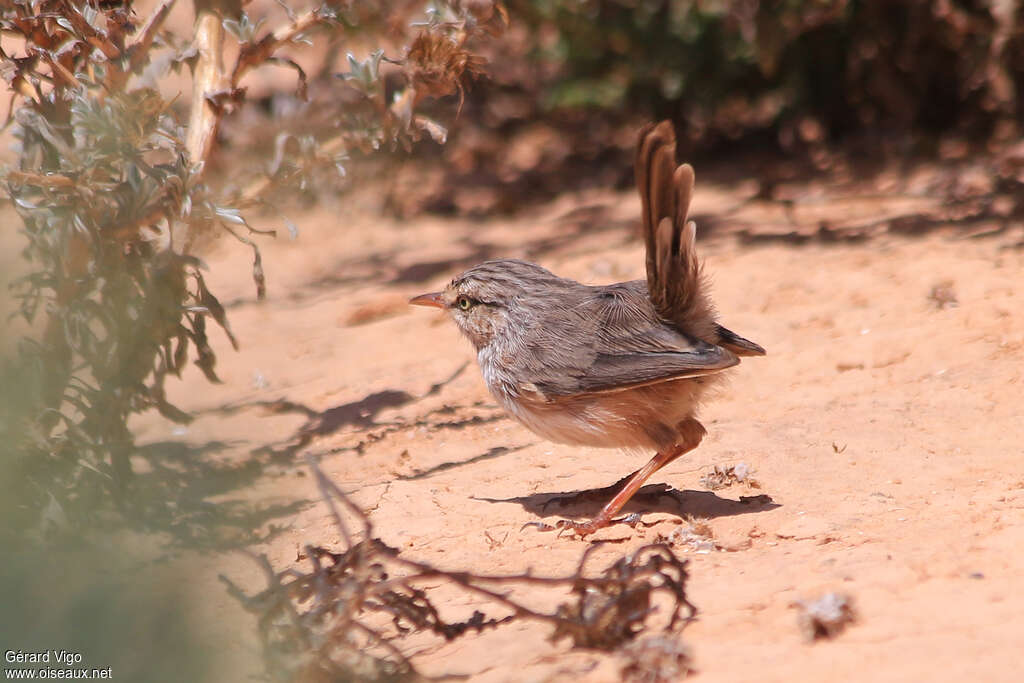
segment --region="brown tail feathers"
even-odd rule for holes
[[[646,246],[647,279],[650,296],[659,314],[675,323],[682,329],[702,339],[715,340],[714,309],[707,296],[695,245],[696,225],[686,221],[694,185],[694,170],[689,164],[677,165],[675,157],[675,135],[670,121],[647,125],[640,133],[635,165],[636,181],[642,204],[643,230]]]
[[[696,224],[687,218],[695,181],[694,169],[688,164],[677,165],[674,129],[670,121],[663,121],[657,124],[650,124],[640,131],[635,163],[636,181],[642,204],[643,231],[645,240],[648,290],[659,314],[693,336],[721,346],[738,355],[764,355],[762,347],[717,324],[715,311],[708,295],[708,289],[696,251]]]

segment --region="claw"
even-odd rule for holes
[[[558,528],[558,539],[564,538],[566,530],[571,535],[581,539],[597,530],[595,526],[589,522],[573,522],[566,519],[563,519],[556,524]]]
[[[521,532],[528,527],[534,527],[543,532],[557,531],[557,537],[563,537],[564,532],[567,530],[582,537],[594,532],[601,527],[596,525],[592,522],[581,523],[568,520],[560,520],[554,525],[539,521],[525,522],[520,529]]]
[[[583,538],[605,527],[622,524],[635,528],[642,522],[642,513],[636,512],[619,518],[608,520],[596,518],[587,522],[577,522],[564,519],[557,521],[554,525],[539,521],[526,522],[520,529],[521,532],[528,527],[534,527],[543,532],[557,531],[557,537],[562,538],[567,532],[578,538]]]
[[[563,537],[566,531],[581,538],[593,533],[605,525],[595,523],[595,521],[583,522],[575,522],[568,520],[560,520],[555,526],[558,530],[558,537]]]
[[[625,524],[635,529],[642,521],[642,515],[638,511],[627,515],[621,518],[611,521],[610,524]]]

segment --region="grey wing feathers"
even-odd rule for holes
[[[579,378],[579,390],[587,392],[609,392],[634,388],[679,379],[697,377],[716,373],[738,364],[740,360],[728,350],[699,341],[693,351],[679,352],[632,353],[612,356],[599,355],[590,372]]]
[[[664,324],[653,307],[642,280],[592,289],[592,294],[576,313],[580,315],[573,323],[579,333],[562,338],[579,340],[572,348],[563,347],[560,354],[549,356],[549,361],[561,358],[557,371],[532,378],[532,382],[546,398],[566,397],[582,393],[609,392],[684,378],[713,374],[737,364],[739,359],[729,350],[685,334]]]
[[[677,352],[625,352],[614,354],[598,354],[587,368],[577,368],[577,374],[561,374],[551,381],[537,381],[531,382],[544,397],[550,400],[569,397],[583,393],[596,393],[613,392],[680,379],[704,376],[717,373],[739,363],[739,359],[731,352],[720,347],[699,341],[693,350]]]

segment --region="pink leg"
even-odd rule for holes
[[[679,425],[682,441],[669,450],[659,452],[642,468],[632,475],[623,487],[602,509],[595,518],[588,522],[583,523],[561,520],[555,527],[559,529],[571,529],[581,536],[584,536],[609,525],[613,518],[632,497],[655,472],[682,455],[694,449],[699,444],[706,432],[702,425],[694,419],[691,418]]]

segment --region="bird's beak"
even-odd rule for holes
[[[433,293],[423,294],[410,299],[409,303],[413,305],[429,306],[444,309],[446,306],[443,300],[441,292],[437,292]]]

